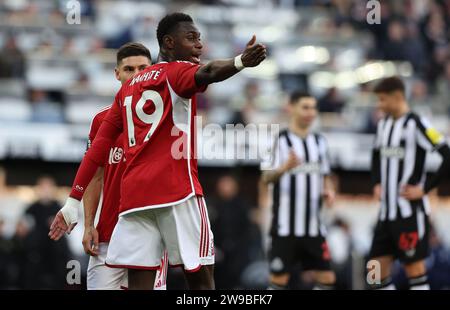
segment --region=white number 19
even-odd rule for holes
[[[143,122],[147,124],[151,124],[151,127],[144,139],[144,142],[148,141],[158,126],[163,114],[164,107],[162,98],[158,92],[151,90],[147,90],[142,93],[141,97],[136,105],[136,114],[139,119]],[[126,113],[128,134],[128,138],[129,146],[132,147],[136,145],[135,130],[133,121],[132,100],[132,96],[127,96],[124,101],[124,105],[126,108]],[[144,112],[144,105],[149,101],[154,104],[155,108],[154,112],[152,114],[148,114]]]

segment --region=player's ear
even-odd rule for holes
[[[118,67],[115,67],[114,71],[116,79],[120,81],[119,72],[119,71]]]
[[[163,42],[165,47],[168,49],[173,49],[174,47],[174,38],[170,35],[165,35],[163,38]]]

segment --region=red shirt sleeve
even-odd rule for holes
[[[72,188],[70,196],[71,197],[81,201],[83,195],[86,189],[97,170],[106,160],[109,150],[120,134],[122,129],[120,110],[119,98],[120,90],[114,103],[104,120],[101,124],[95,136],[95,139],[85,155],[78,169]]]
[[[91,123],[90,132],[89,132],[87,145],[86,152],[91,147],[99,128],[101,124],[103,118],[100,115],[101,112],[94,117]]]
[[[97,134],[99,127],[100,129],[101,121],[100,113],[96,115],[92,121],[89,134],[89,140],[92,142]]]
[[[122,120],[121,105],[122,100],[121,95],[121,89],[116,96],[113,104],[112,104],[111,108],[107,114],[104,118],[104,121],[106,121],[110,123],[110,124],[114,126],[122,132],[123,126]]]
[[[191,98],[196,93],[205,91],[208,85],[197,86],[195,79],[195,74],[200,67],[201,66],[190,62],[182,61],[177,61],[170,64],[169,69],[167,73],[168,80],[173,90],[180,96],[184,98]]]

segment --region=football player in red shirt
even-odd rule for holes
[[[163,251],[167,249],[170,265],[183,265],[189,289],[213,289],[214,245],[202,189],[198,179],[195,140],[196,93],[204,91],[209,84],[226,80],[246,67],[255,67],[266,58],[266,47],[256,43],[256,36],[252,37],[242,54],[230,59],[212,61],[204,65],[199,64],[203,46],[199,33],[190,16],[182,13],[174,13],[163,18],[158,25],[157,35],[160,48],[159,63],[145,69],[123,85],[101,127],[91,148],[86,154],[77,173],[70,196],[62,210],[63,219],[51,227],[50,236],[61,234],[76,221],[75,213],[86,188],[98,167],[106,158],[111,145],[118,135],[124,134],[127,165],[122,178],[120,213],[119,220],[112,235],[106,261],[107,266],[129,269],[129,289],[152,289],[155,277]]]
[[[120,185],[121,177],[126,166],[122,136],[121,134],[112,145],[108,157],[103,166],[98,168],[96,173],[85,192],[83,199],[84,215],[85,219],[84,224],[83,246],[86,253],[91,255],[87,272],[87,289],[118,289],[127,287],[127,270],[123,268],[110,268],[105,265],[105,261],[109,242],[114,228],[118,220],[120,197]],[[117,55],[117,64],[115,70],[115,78],[123,84],[134,75],[151,65],[151,56],[149,50],[143,45],[139,43],[127,43],[119,48]],[[87,146],[89,150],[101,125],[111,106],[107,106],[96,114],[92,120]],[[158,271],[155,283],[155,289],[165,289],[167,265],[167,255],[165,252],[161,263],[162,269]],[[100,207],[97,225],[95,227],[94,220],[99,206]]]

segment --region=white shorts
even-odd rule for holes
[[[214,253],[213,234],[211,230],[207,210],[203,197],[193,197],[178,205],[133,212],[120,217],[112,235],[106,261],[108,266],[135,269],[153,270],[158,268],[164,250],[168,251],[168,258],[170,266],[183,266],[186,271],[195,272],[203,265],[214,265]]]
[[[108,243],[99,243],[99,256],[90,256],[87,272],[87,290],[111,290],[128,289],[128,276],[127,269],[123,268],[112,268],[105,265],[105,261],[108,249]],[[161,258],[161,267],[157,272],[154,287],[155,290],[166,290],[166,283],[168,263],[168,256],[166,251]]]

